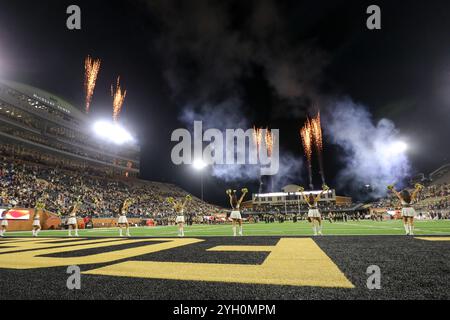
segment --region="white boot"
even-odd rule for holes
[[[410,233],[409,228],[408,224],[404,224],[404,228],[407,236],[408,234],[409,236],[409,231]]]

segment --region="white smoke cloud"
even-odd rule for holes
[[[189,104],[184,107],[180,116],[180,120],[188,126],[192,126],[195,121],[203,121],[203,129],[214,128],[224,131],[225,129],[236,128],[247,129],[250,125],[244,115],[241,100],[233,97],[216,104],[210,103],[204,103],[200,105],[194,104]]]
[[[297,157],[292,154],[287,152],[283,152],[280,156],[280,168],[278,174],[271,177],[273,186],[273,191],[280,191],[282,187],[286,186],[288,184],[301,184],[302,180],[303,160],[299,157]]]
[[[244,131],[252,127],[247,118],[243,116],[241,101],[237,98],[231,98],[215,105],[209,104],[204,104],[199,106],[189,105],[184,107],[180,119],[192,132],[192,128],[194,121],[202,121],[203,130],[212,128],[220,130],[225,137],[225,129],[243,129]],[[216,164],[211,166],[211,175],[227,182],[240,181],[257,181],[260,177],[260,166],[256,164]],[[274,190],[278,190],[287,183],[298,182],[301,176],[302,164],[302,160],[287,152],[280,151],[279,158],[279,170],[277,174],[271,177],[273,182]],[[235,148],[235,155],[236,158],[242,154],[247,160],[248,150],[240,150],[240,148]],[[223,150],[224,154],[226,150]]]
[[[213,165],[212,167],[211,174],[216,177],[226,182],[243,181],[248,181],[255,180],[259,179],[260,169],[258,165],[229,165],[225,164],[223,165]]]
[[[199,106],[192,105],[184,106],[180,119],[188,128],[192,127],[194,121],[202,121],[203,128],[204,130],[212,128],[220,130],[225,137],[225,129],[235,129],[240,128],[245,130],[251,127],[247,120],[243,115],[241,101],[237,98],[231,98],[216,104],[206,103]],[[259,165],[244,165],[216,164],[211,167],[211,174],[220,179],[227,182],[242,180],[254,180],[258,179],[260,172]],[[235,152],[245,152],[245,150],[238,150]]]
[[[338,183],[342,184],[341,187],[348,187],[352,191],[359,191],[363,185],[370,185],[372,189],[372,196],[380,197],[386,194],[386,186],[393,183],[402,183],[410,172],[410,163],[406,154],[406,144],[402,142],[398,132],[393,122],[387,119],[382,119],[375,123],[367,108],[350,100],[346,99],[338,102],[329,109],[325,116],[325,124],[324,128],[330,142],[339,145],[343,152],[341,156],[344,161],[344,168],[338,175]]]

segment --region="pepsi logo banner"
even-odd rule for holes
[[[2,217],[3,219],[12,220],[26,220],[30,219],[31,211],[32,210],[26,209],[12,209],[2,213]]]

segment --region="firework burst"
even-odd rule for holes
[[[305,124],[302,128],[301,127],[300,133],[304,150],[306,158],[307,158],[308,162],[311,162],[312,156],[312,147],[313,141],[312,128],[311,123],[309,119],[308,118]]]
[[[313,132],[314,139],[315,145],[318,151],[321,152],[322,152],[323,148],[322,136],[322,132],[320,116],[320,112],[319,112],[316,117],[311,120],[311,124]]]
[[[256,128],[254,125],[253,132],[254,142],[255,142],[257,154],[258,159],[259,159],[260,145],[261,147],[262,137],[262,129],[260,128]]]
[[[111,95],[113,98],[113,118],[114,122],[117,122],[120,112],[122,108],[127,91],[125,89],[122,93],[122,89],[120,86],[120,75],[117,79],[116,88],[115,92],[112,84],[111,87]]]
[[[312,181],[312,168],[311,164],[312,156],[313,132],[313,131],[311,122],[308,118],[305,124],[301,129],[300,132],[301,139],[303,146],[307,162],[309,177],[309,182],[311,190],[313,188]]]
[[[262,135],[262,128],[256,128],[256,126],[255,125],[253,129],[253,133],[254,141],[256,146],[257,156],[258,161],[259,163],[260,148],[262,141],[263,136]],[[262,182],[262,177],[260,173],[259,182],[259,193],[262,193],[262,187],[263,183]]]
[[[274,137],[270,129],[268,128],[266,129],[265,138],[265,142],[267,149],[267,153],[268,157],[272,157],[272,153],[273,147]],[[273,177],[270,177],[270,192],[273,192]]]
[[[100,68],[101,63],[100,59],[94,59],[89,56],[87,56],[85,60],[85,79],[84,81],[85,95],[86,113],[88,113],[90,109],[90,106],[95,87],[97,78]]]
[[[314,142],[318,156],[319,164],[320,168],[320,172],[322,180],[322,184],[325,185],[325,180],[323,164],[323,155],[322,157],[323,149],[322,129],[321,127],[320,112],[318,112],[317,116],[311,120],[311,125],[314,141]]]
[[[267,149],[267,153],[270,158],[272,156],[273,142],[273,136],[269,128],[266,129],[265,137],[265,141]]]

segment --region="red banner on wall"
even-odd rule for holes
[[[2,212],[0,210],[1,217],[2,219],[13,220],[29,220],[31,215],[31,210],[27,209],[12,209]]]

